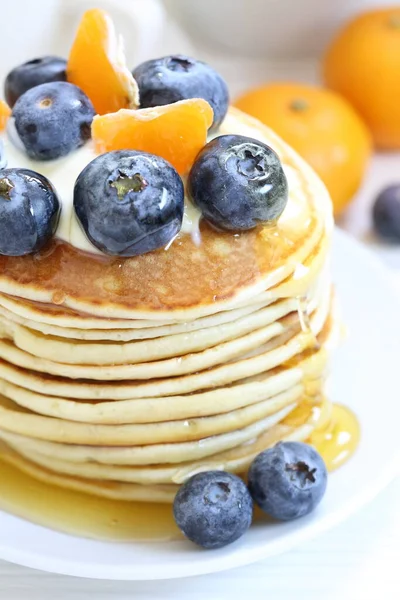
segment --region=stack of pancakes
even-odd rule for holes
[[[238,234],[218,232],[202,222],[200,246],[187,234],[181,234],[168,249],[128,259],[86,254],[57,239],[39,255],[11,258],[0,255],[0,438],[3,456],[19,468],[43,481],[108,497],[148,501],[172,501],[178,486],[195,472],[218,468],[243,474],[256,454],[282,439],[306,440],[318,423],[320,412],[312,409],[322,401],[334,321],[329,263],[332,222],[331,204],[327,192],[312,170],[282,141],[256,121],[231,108],[219,134],[236,133],[263,140],[279,154],[289,182],[289,202],[278,224]]]

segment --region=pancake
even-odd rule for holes
[[[62,315],[64,314],[62,307],[55,307],[59,312],[57,317],[50,313],[45,311],[45,306],[20,300],[17,302],[10,297],[0,296],[0,326],[14,323],[34,331],[38,331],[46,335],[77,340],[130,342],[128,341],[150,339],[183,333],[189,334],[196,331],[238,321],[242,318],[264,309],[274,303],[279,302],[268,297],[266,291],[262,294],[258,295],[256,303],[251,302],[246,306],[187,322],[168,323],[134,320],[130,322],[106,319],[96,321],[97,328],[87,329],[88,319],[75,313],[74,318],[81,321],[74,323],[75,327],[67,327]],[[307,302],[329,285],[329,272],[326,268],[318,278],[315,284],[311,286],[308,295],[303,300]],[[287,298],[286,301],[294,310],[298,310],[299,299]],[[113,321],[125,328],[100,328],[105,323],[110,327]],[[133,324],[130,328],[127,323]],[[72,315],[74,311],[68,311]]]
[[[302,382],[302,367],[282,370],[277,369],[275,373],[266,374],[258,380],[238,385],[220,388],[201,393],[194,393],[189,395],[127,400],[118,402],[110,401],[91,401],[79,402],[71,399],[40,394],[22,388],[0,379],[0,393],[21,406],[42,415],[73,421],[84,422],[95,424],[109,424],[158,422],[176,419],[185,419],[223,413],[255,403],[272,397]]]
[[[104,498],[142,502],[161,503],[168,503],[172,502],[179,488],[178,484],[149,485],[137,484],[100,479],[96,480],[65,475],[43,467],[12,450],[10,446],[0,446],[0,458],[32,477],[49,485],[55,485],[63,488],[70,489]],[[313,425],[306,424],[299,427],[277,426],[276,430],[272,428],[263,435],[258,438],[253,446],[253,452],[254,456],[262,450],[271,446],[280,441],[303,441],[308,438],[313,428]],[[203,469],[215,468],[215,463],[202,461]],[[187,479],[188,471],[179,473],[179,481]],[[194,474],[192,470],[188,473]]]
[[[154,322],[132,321],[135,327],[104,329],[69,328],[58,324],[50,324],[33,320],[12,312],[1,305],[2,301],[8,304],[13,299],[0,296],[0,319],[1,323],[16,323],[34,331],[38,331],[47,335],[78,340],[102,341],[107,340],[125,342],[136,340],[157,338],[161,336],[182,333],[188,333],[213,326],[231,322],[253,313],[266,306],[265,301],[257,304],[234,310],[223,312],[216,316],[215,315],[187,323],[166,324],[162,322],[154,328]],[[82,323],[88,325],[87,319]],[[140,322],[145,325],[140,326]]]
[[[166,325],[175,324],[173,320],[158,320],[155,322],[150,320],[130,319],[97,318],[84,313],[74,311],[60,304],[31,301],[25,298],[16,297],[0,294],[0,305],[11,313],[24,319],[28,319],[37,325],[46,324],[64,328],[77,328],[90,331],[98,329],[114,331],[123,330],[152,328],[156,325],[161,326]]]
[[[256,121],[231,108],[219,133],[237,133],[257,138],[271,146],[280,156],[289,184],[289,204],[276,224],[240,233],[223,233],[202,222],[200,244],[184,231],[165,249],[132,258],[119,258],[87,253],[57,239],[35,256],[0,257],[0,459],[45,484],[113,500],[170,503],[181,484],[194,474],[209,469],[222,469],[242,475],[259,452],[282,440],[306,440],[329,416],[329,404],[324,397],[330,354],[336,340],[337,318],[329,267],[333,219],[329,195],[315,174],[282,140]]]
[[[184,441],[203,440],[212,435],[217,436],[232,431],[237,431],[255,422],[262,423],[267,426],[266,416],[272,413],[275,418],[283,407],[298,402],[301,397],[302,391],[301,385],[280,394],[277,398],[264,401],[220,415],[173,421],[139,424],[108,425],[80,423],[45,417],[27,412],[20,407],[4,397],[0,397],[0,427],[7,430],[42,439],[74,444],[114,446],[125,446],[131,443],[138,445],[165,443],[175,443]]]
[[[53,336],[40,334],[20,325],[0,322],[0,337],[11,339],[15,346],[24,351],[45,359],[51,360],[56,356],[58,362],[74,365],[94,365],[99,366],[108,365],[137,364],[201,351],[231,341],[234,346],[241,337],[272,324],[271,336],[274,331],[273,326],[283,317],[297,310],[298,305],[296,299],[289,299],[275,303],[252,314],[227,324],[222,324],[193,332],[190,336],[186,333],[161,336],[156,339],[121,343],[113,343],[109,342],[97,343],[84,342],[79,340],[67,341]],[[276,334],[282,333],[284,326],[282,322],[282,331],[277,328]],[[218,354],[225,361],[222,350]]]
[[[304,425],[296,429],[279,425],[265,431],[252,443],[248,443],[227,451],[212,455],[197,461],[187,463],[148,466],[144,467],[135,466],[106,465],[90,461],[75,461],[71,462],[32,451],[14,443],[9,443],[10,447],[15,449],[20,455],[38,465],[54,472],[86,479],[94,479],[108,481],[117,481],[127,483],[137,483],[143,485],[176,484],[183,483],[189,476],[205,470],[225,470],[236,473],[244,473],[260,449],[264,449],[277,442],[288,437],[289,433],[294,434],[297,439],[309,434],[312,430],[311,426]]]
[[[144,502],[161,503],[172,502],[179,487],[178,485],[163,485],[147,486],[99,480],[98,481],[65,476],[41,467],[25,458],[20,454],[11,450],[11,447],[0,447],[0,456],[2,460],[35,479],[39,480],[49,486],[55,485],[57,487],[69,489],[109,499],[135,501]],[[13,512],[14,506],[9,506],[10,511]]]
[[[19,453],[30,459],[48,467],[52,464],[65,463],[64,467],[76,472],[82,468],[92,472],[92,478],[95,472],[99,473],[102,466],[122,465],[131,467],[136,464],[136,469],[125,469],[125,473],[130,473],[130,478],[135,476],[143,481],[147,478],[154,480],[158,477],[180,483],[194,472],[211,468],[226,468],[233,471],[242,471],[260,450],[281,439],[304,439],[327,417],[325,413],[330,410],[330,403],[325,401],[321,405],[312,405],[308,411],[302,411],[301,416],[291,421],[289,417],[282,423],[275,425],[272,420],[250,428],[253,435],[249,442],[244,436],[235,436],[239,443],[215,452],[216,447],[215,440],[210,440],[209,454],[198,455],[193,445],[185,444],[192,453],[184,458],[193,460],[182,462],[182,453],[180,454],[181,460],[169,465],[167,460],[151,463],[146,458],[146,463],[140,462],[140,448],[115,448],[108,452],[100,447],[89,448],[37,440],[1,431],[1,438],[11,447],[17,449]],[[119,472],[118,468],[108,470],[109,474]],[[288,415],[290,411],[281,411],[280,418],[284,414]],[[113,463],[109,462],[111,453],[114,457]],[[149,447],[146,452],[152,452]],[[313,406],[318,410],[313,410]]]
[[[278,137],[258,122],[231,108],[219,133],[238,133],[255,137],[272,146],[280,157],[289,181],[290,199],[282,216],[274,227],[257,229],[234,235],[218,232],[205,224],[201,226],[201,246],[197,247],[189,235],[181,234],[167,251],[161,250],[122,261],[118,258],[86,254],[56,240],[38,255],[21,257],[0,256],[0,293],[44,303],[59,304],[98,317],[130,319],[156,319],[190,320],[227,310],[271,288],[276,299],[281,296],[280,287],[286,279],[294,275],[296,292],[294,296],[304,296],[314,275],[312,259],[307,267],[299,271],[297,266],[303,266],[319,252],[323,253],[333,224],[330,200],[326,189],[307,164]]]
[[[306,332],[297,336],[275,352],[268,355],[267,360],[263,357],[256,362],[256,374],[237,373],[236,369],[232,371],[229,365],[220,368],[211,380],[208,371],[202,374],[197,374],[181,378],[158,380],[152,383],[143,383],[139,381],[121,382],[113,382],[105,381],[100,384],[85,380],[76,381],[37,372],[19,367],[0,359],[0,377],[6,381],[48,396],[57,396],[75,399],[110,400],[124,400],[138,398],[153,398],[168,395],[172,396],[178,393],[192,393],[199,389],[216,388],[220,385],[229,385],[243,378],[247,379],[256,376],[263,377],[263,367],[273,370],[280,361],[285,362],[296,356],[303,358],[302,353],[309,347],[315,346],[315,337],[313,333]],[[230,371],[231,380],[225,381],[227,367]],[[325,357],[324,347],[318,355],[318,359]],[[328,319],[325,327],[330,328],[331,323]],[[289,368],[297,366],[293,362]],[[315,361],[311,356],[311,365]],[[320,334],[324,334],[324,328]]]
[[[66,377],[105,380],[147,379],[164,377],[169,374],[175,376],[152,383],[137,385],[136,389],[154,386],[158,389],[173,388],[172,392],[162,391],[161,394],[180,393],[182,385],[188,392],[237,380],[275,367],[315,342],[315,337],[323,328],[329,309],[329,297],[315,312],[311,320],[309,331],[301,332],[301,325],[297,324],[297,336],[296,332],[296,321],[288,319],[282,323],[277,322],[231,343],[207,350],[200,354],[182,356],[166,361],[107,367],[68,365],[40,358],[22,351],[7,340],[0,341],[0,357],[12,363],[29,369]],[[255,348],[259,350],[259,355],[228,363]],[[187,373],[196,373],[193,375],[183,375]],[[222,366],[218,364],[222,362],[226,362]],[[200,370],[209,369],[205,372]]]

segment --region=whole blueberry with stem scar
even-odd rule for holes
[[[80,174],[75,184],[74,193],[74,205],[76,214],[88,238],[98,249],[108,254],[128,257],[143,254],[167,246],[181,230],[184,207],[184,189],[182,180],[172,165],[159,156],[132,150],[107,152],[95,158]]]

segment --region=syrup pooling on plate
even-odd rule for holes
[[[39,481],[18,469],[7,461],[7,449],[0,445],[0,509],[43,526],[72,535],[110,541],[124,542],[133,541],[167,541],[180,538],[181,535],[174,521],[170,504],[161,504],[112,500],[67,489]]]
[[[314,446],[323,457],[329,471],[331,471],[339,467],[349,460],[356,450],[360,439],[360,426],[356,417],[352,411],[343,405],[337,404],[332,405],[332,413],[327,423],[319,424],[310,437],[308,442]]]
[[[296,426],[310,419],[317,425],[307,441],[316,448],[323,458],[329,471],[333,471],[350,459],[356,450],[360,439],[360,429],[358,421],[352,411],[343,405],[332,403],[325,398],[321,401],[307,400],[303,401],[284,421],[287,425]]]
[[[110,500],[48,484],[33,478],[10,464],[10,452],[3,443],[0,447],[0,508],[31,521],[69,534],[112,541],[165,541],[182,538],[174,521],[171,504],[163,504]],[[311,419],[317,423],[316,429],[308,440],[320,453],[330,471],[340,466],[351,457],[357,446],[359,438],[359,425],[353,413],[341,405],[333,404],[326,399],[320,403],[305,400],[284,421],[291,426],[303,424]]]

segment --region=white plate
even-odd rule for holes
[[[23,565],[52,572],[94,578],[128,580],[144,580],[174,578],[210,573],[243,565],[283,552],[328,529],[344,519],[374,497],[395,475],[398,463],[398,430],[400,419],[398,395],[400,344],[400,301],[391,285],[389,275],[370,253],[340,231],[335,233],[334,252],[334,275],[345,321],[349,330],[348,339],[337,353],[333,367],[332,400],[349,405],[358,415],[362,429],[361,443],[357,452],[350,462],[330,476],[327,494],[319,508],[311,516],[289,523],[254,526],[240,541],[224,549],[205,552],[186,542],[119,544],[104,543],[71,537],[48,530],[0,512],[0,558]]]

